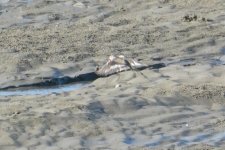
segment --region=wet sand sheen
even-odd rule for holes
[[[59,94],[65,92],[69,92],[83,88],[89,84],[87,83],[77,83],[75,84],[61,85],[57,86],[42,88],[30,87],[26,89],[20,90],[22,89],[18,88],[13,90],[0,90],[0,96],[27,96],[44,95],[55,94]]]

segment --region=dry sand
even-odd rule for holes
[[[33,83],[54,77],[73,76],[78,73],[94,71],[96,65],[104,63],[106,58],[111,54],[120,54],[140,59],[141,63],[149,64],[166,63],[166,67],[158,69],[147,69],[142,71],[143,75],[134,71],[126,71],[109,77],[96,79],[86,87],[76,90],[59,94],[53,93],[49,95],[23,96],[0,96],[0,150],[33,150],[44,149],[48,150],[89,149],[205,149],[222,149],[225,145],[225,70],[224,66],[225,62],[225,4],[223,0],[92,0],[79,0],[75,1],[69,0],[32,0],[1,0],[0,6],[0,87],[23,84],[24,82]]]

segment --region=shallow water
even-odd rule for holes
[[[8,90],[4,90],[0,91],[0,96],[20,96],[37,95],[44,95],[55,94],[59,94],[65,92],[69,92],[75,90],[82,89],[80,88],[86,87],[84,86],[88,84],[86,83],[75,83],[77,84],[72,84],[56,86],[44,88],[37,88],[31,87],[28,89],[20,89]]]

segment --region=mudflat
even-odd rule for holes
[[[94,72],[97,65],[103,65],[111,54],[138,59],[141,63],[149,65],[163,63],[166,67],[158,68],[150,68],[139,71],[127,71],[91,81],[86,85],[75,89],[36,95],[32,94],[14,95],[1,95],[2,90],[0,90],[0,149],[10,150],[19,149],[28,150],[49,149],[54,150],[67,149],[222,149],[225,145],[225,78],[225,43],[225,4],[223,0],[90,0],[63,0],[59,1],[39,0],[1,0],[0,8],[0,88],[37,83],[54,78],[73,77],[83,73]]]

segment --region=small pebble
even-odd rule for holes
[[[114,87],[116,88],[121,87],[121,86],[122,85],[118,84]]]

